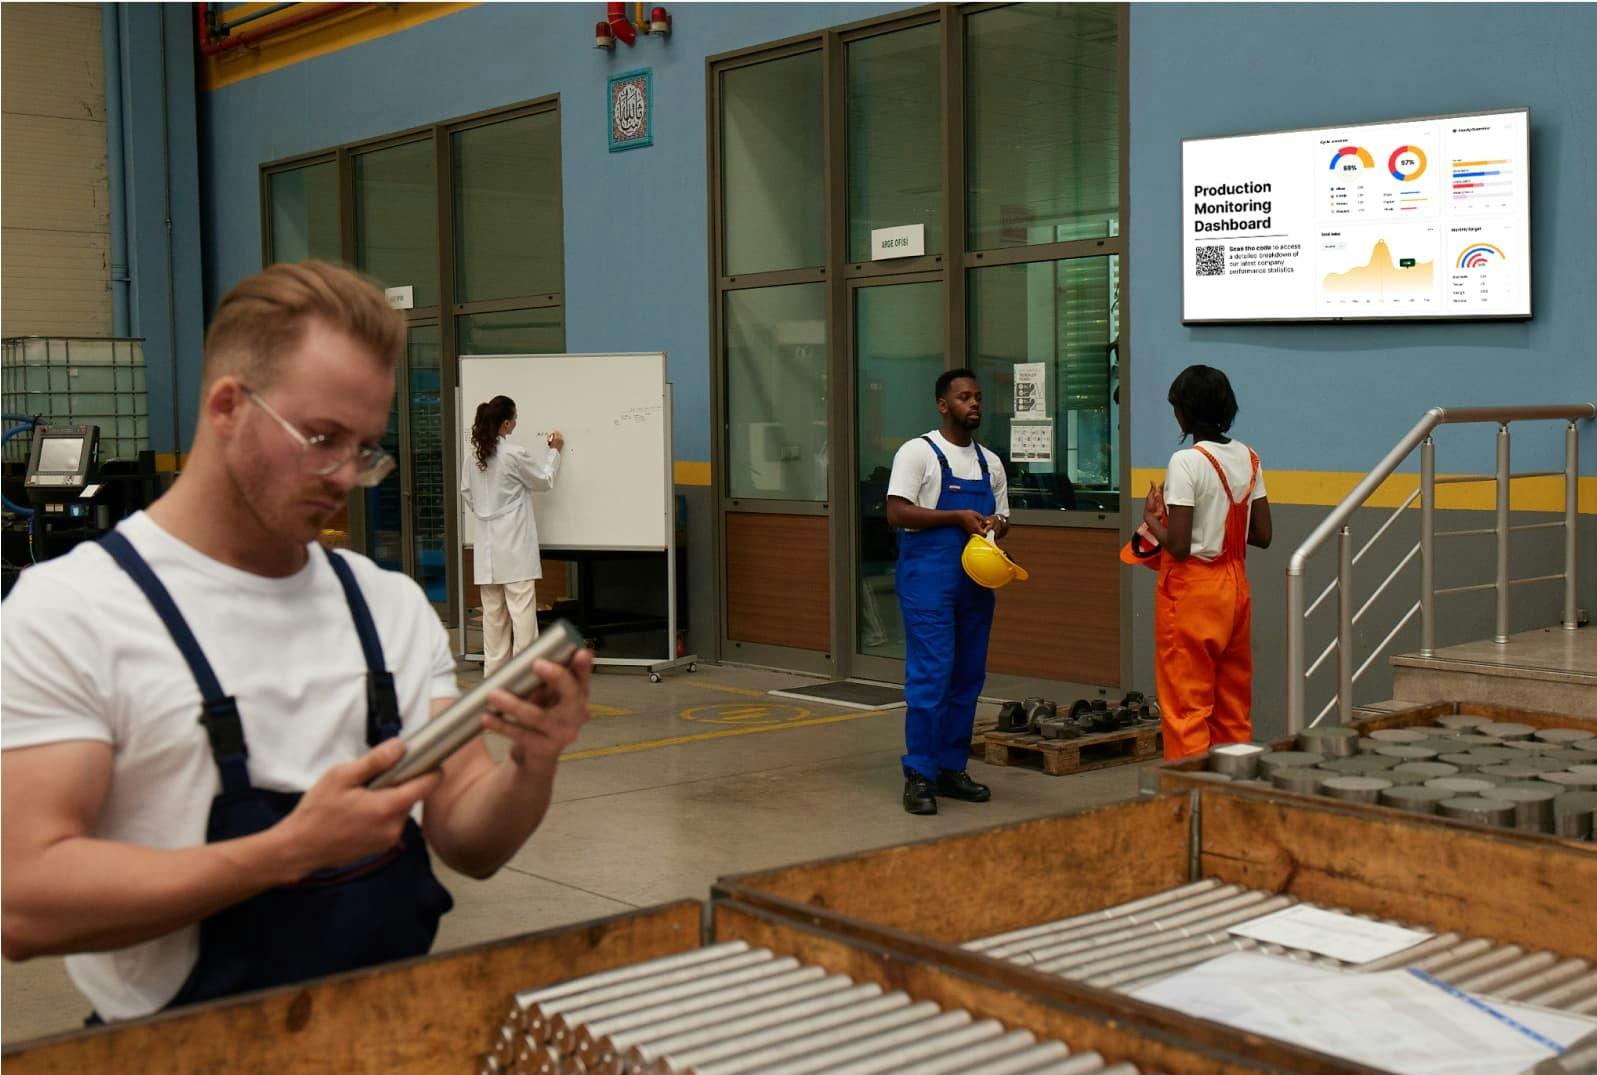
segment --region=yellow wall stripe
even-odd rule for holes
[[[1363,480],[1364,475],[1354,472],[1282,471],[1267,470],[1265,477],[1270,503],[1334,507]],[[1517,479],[1511,483],[1510,509],[1517,511],[1563,512],[1565,495],[1563,477]],[[1447,510],[1495,510],[1495,485],[1491,482],[1438,486],[1437,507]],[[1388,478],[1369,499],[1367,507],[1395,508],[1420,485],[1418,473],[1398,473]],[[1597,477],[1580,477],[1577,492],[1578,510],[1583,514],[1597,514]],[[1151,484],[1164,481],[1164,469],[1133,468],[1131,495],[1141,498]]]
[[[202,57],[201,83],[204,89],[213,90],[345,48],[396,33],[476,5],[471,3],[401,3],[397,4],[360,4],[285,32],[281,36],[214,56]],[[269,30],[273,22],[294,17],[295,11],[291,9],[246,25],[233,33]],[[263,4],[240,4],[227,9],[224,16],[240,16],[267,5]]]
[[[710,462],[686,461],[675,461],[674,466],[674,478],[675,484],[693,486],[708,486],[712,485],[711,466]]]

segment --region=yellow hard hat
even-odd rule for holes
[[[979,585],[991,589],[998,589],[1017,579],[1023,581],[1029,579],[1029,573],[1006,555],[989,536],[977,534],[970,537],[962,553],[961,564],[968,576]]]

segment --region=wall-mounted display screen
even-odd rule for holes
[[[41,446],[38,468],[40,472],[59,473],[75,473],[80,467],[84,443],[83,437],[74,438],[46,438]]]
[[[1183,322],[1517,318],[1531,317],[1528,110],[1518,109],[1182,141]]]

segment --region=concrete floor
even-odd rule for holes
[[[704,899],[719,876],[1054,814],[1136,796],[1140,767],[1126,765],[1065,777],[972,762],[973,775],[993,787],[994,801],[980,805],[946,802],[936,817],[912,817],[901,810],[902,709],[871,712],[768,696],[765,692],[815,681],[764,670],[701,665],[697,674],[673,675],[657,686],[640,676],[601,673],[594,681],[594,717],[560,767],[553,807],[543,826],[505,869],[482,883],[439,869],[457,904],[442,925],[435,952],[685,897]],[[10,1043],[78,1027],[89,1006],[71,985],[58,958],[5,964],[0,979],[0,1039]]]

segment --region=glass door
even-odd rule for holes
[[[894,457],[901,444],[939,426],[934,390],[936,380],[945,367],[945,303],[943,283],[935,279],[900,282],[856,285],[852,292],[852,366],[856,372],[854,505],[857,537],[853,553],[855,607],[852,672],[865,678],[899,682],[903,676],[904,638],[895,585],[898,535],[886,522],[886,496]]]

